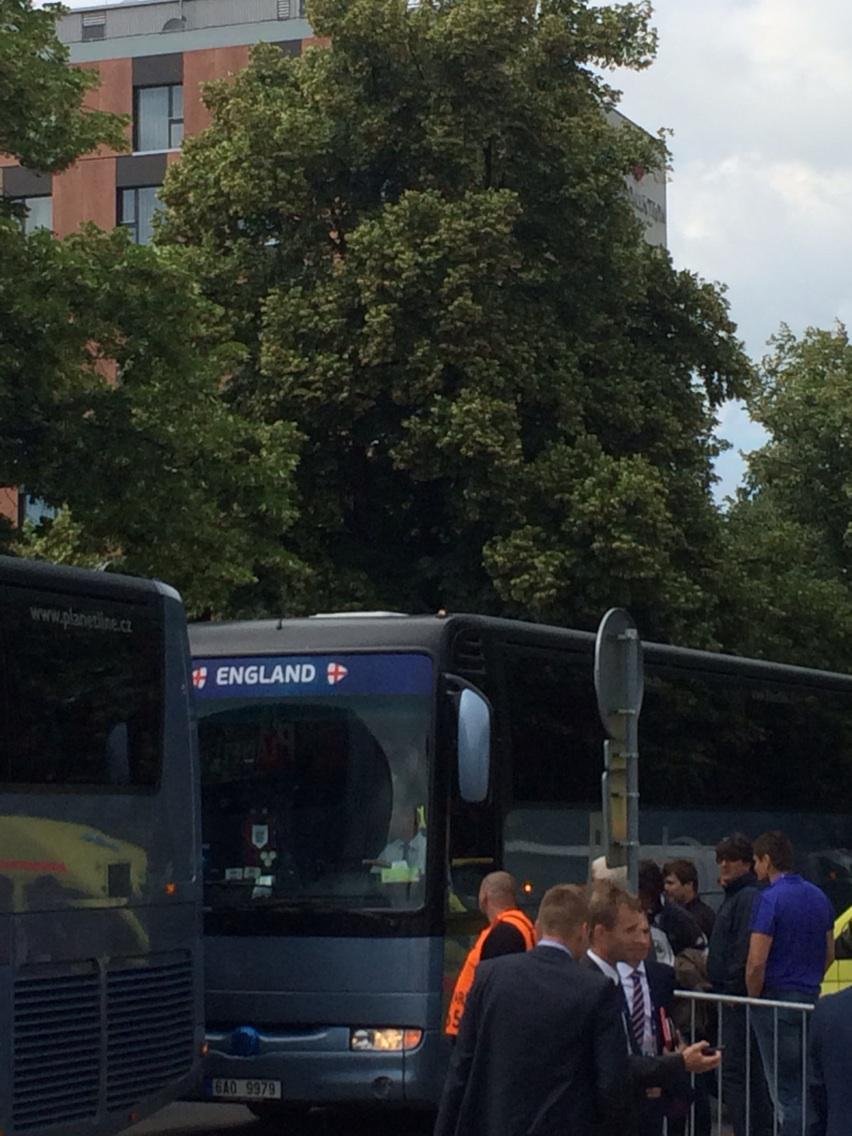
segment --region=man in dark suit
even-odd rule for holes
[[[588,908],[584,891],[570,884],[551,888],[542,899],[536,926],[538,944],[534,950],[480,963],[466,1006],[439,1110],[434,1136],[592,1136],[596,1133],[622,1136],[627,1118],[627,1056],[620,996],[613,985],[595,972],[577,965],[588,944]]]
[[[628,1021],[635,1050],[646,1056],[659,1057],[675,1051],[676,1045],[671,1017],[674,999],[675,973],[672,967],[659,963],[652,957],[650,927],[645,914],[640,912],[640,922],[635,935],[626,942],[623,959],[618,962],[617,968],[626,1000]],[[662,1136],[664,1117],[668,1115],[681,1119],[688,1109],[691,1093],[684,1065],[684,1075],[669,1085],[646,1088],[638,1109],[638,1131],[641,1136]]]
[[[615,883],[603,881],[593,886],[590,902],[590,944],[585,965],[597,968],[623,993],[622,1006],[624,1037],[634,1106],[625,1133],[656,1133],[661,1127],[665,1101],[673,1110],[675,1101],[685,1101],[689,1094],[689,1074],[709,1072],[720,1064],[720,1055],[704,1055],[706,1041],[699,1041],[676,1052],[666,1052],[659,1010],[669,1008],[674,987],[673,969],[648,961],[650,937],[648,922],[640,901]],[[643,978],[637,996],[635,984],[629,977],[638,968]],[[625,982],[619,972],[624,969]]]
[[[852,1077],[850,1073],[850,1054],[852,1050],[852,987],[838,993],[822,998],[817,1003],[809,1023],[809,1073],[807,1123],[807,1136],[847,1136],[852,1129]]]

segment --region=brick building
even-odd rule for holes
[[[72,64],[98,70],[101,85],[89,94],[89,106],[131,116],[127,137],[132,151],[119,154],[103,149],[80,160],[60,175],[42,175],[19,167],[12,159],[0,155],[0,183],[4,195],[23,201],[27,207],[26,228],[45,227],[64,237],[76,230],[82,222],[90,221],[105,229],[126,224],[137,242],[150,240],[152,219],[167,166],[178,157],[183,137],[202,131],[209,119],[200,94],[201,83],[235,74],[247,64],[252,45],[267,41],[294,55],[315,41],[299,0],[126,0],[104,7],[79,9],[63,16],[57,24],[58,38],[68,46]],[[39,502],[11,488],[0,488],[0,513],[15,522],[39,515]]]
[[[68,46],[72,65],[97,69],[101,84],[88,95],[88,106],[131,116],[127,136],[131,151],[120,154],[103,149],[83,158],[59,175],[42,175],[19,167],[13,160],[0,155],[0,188],[4,195],[23,201],[27,207],[26,228],[47,227],[62,238],[88,220],[107,230],[119,224],[127,226],[136,242],[146,243],[151,237],[151,222],[168,165],[178,158],[183,137],[202,131],[210,119],[199,94],[202,83],[237,73],[247,64],[251,47],[260,42],[274,43],[287,53],[298,54],[307,46],[318,42],[304,16],[304,0],[123,0],[115,5],[78,9],[63,16],[56,26],[60,40]],[[665,180],[662,174],[640,172],[628,181],[628,191],[651,243],[665,244]],[[41,503],[14,489],[0,487],[0,514],[17,523],[27,517],[38,519]]]

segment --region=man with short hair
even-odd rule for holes
[[[834,960],[833,911],[823,891],[793,872],[793,846],[785,834],[777,830],[762,834],[754,843],[755,869],[759,880],[769,881],[752,912],[750,943],[746,969],[746,985],[749,996],[777,1001],[815,1004],[824,974]],[[756,1010],[752,1019],[770,1092],[782,1119],[781,1136],[800,1136],[803,1110],[802,1055],[804,1013],[790,1009]]]
[[[517,885],[513,876],[506,871],[495,871],[482,878],[479,893],[479,907],[488,920],[488,925],[481,933],[468,955],[457,979],[449,1007],[445,1031],[451,1037],[457,1036],[467,997],[473,983],[476,969],[481,961],[531,949],[535,944],[534,926],[517,904]]]
[[[649,921],[657,960],[673,965],[673,958],[665,953],[665,944],[670,945],[672,957],[687,949],[706,950],[707,939],[696,920],[677,903],[664,901],[664,889],[663,872],[654,860],[642,860],[639,865],[638,887],[639,897]]]
[[[628,1132],[657,1133],[662,1128],[663,1108],[659,1097],[661,1088],[672,1102],[689,1094],[688,1074],[709,1072],[720,1064],[719,1054],[704,1056],[706,1041],[700,1040],[678,1052],[664,1053],[660,1010],[667,1011],[673,992],[673,970],[648,958],[650,943],[649,925],[641,901],[614,883],[602,882],[592,886],[589,906],[590,944],[587,954],[587,965],[596,967],[623,991],[623,1014],[634,1105]],[[639,970],[639,981],[634,977]]]
[[[467,1002],[437,1118],[434,1136],[564,1136],[623,1135],[628,1114],[627,1061],[620,996],[612,983],[592,969],[583,969],[576,963],[588,947],[588,907],[584,891],[573,885],[560,885],[545,892],[536,921],[537,947],[531,951],[480,962]]]
[[[742,997],[746,995],[745,969],[750,937],[752,909],[759,896],[758,882],[753,870],[752,842],[741,832],[723,838],[716,846],[716,859],[725,896],[717,913],[708,949],[708,975],[714,993]],[[722,1090],[735,1136],[770,1136],[772,1129],[771,1104],[755,1039],[750,1030],[745,1006],[736,1002],[722,1005],[719,1020],[719,1040],[724,1049],[725,1058],[722,1069]],[[750,1124],[746,1127],[746,1101],[748,1095]],[[746,1069],[750,1074],[746,1090]]]
[[[698,875],[694,862],[687,859],[675,859],[662,866],[664,889],[667,899],[682,906],[695,919],[708,941],[712,932],[715,916],[714,910],[700,899],[698,892]]]

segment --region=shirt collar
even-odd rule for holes
[[[617,986],[621,984],[619,974],[617,969],[613,967],[610,963],[603,959],[589,948],[587,955],[600,970]]]
[[[569,948],[564,944],[556,940],[544,937],[538,941],[538,946],[550,947],[562,951],[572,958],[574,958]]]
[[[644,976],[646,976],[644,960],[636,967],[624,962],[619,962],[617,965],[618,972],[622,979],[624,979],[632,976],[634,971],[637,970]]]

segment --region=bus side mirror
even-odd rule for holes
[[[460,797],[466,802],[476,804],[484,802],[488,795],[490,778],[491,708],[487,700],[472,687],[465,685],[459,693],[457,705],[458,771]]]

